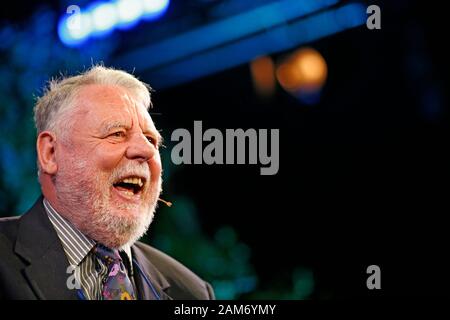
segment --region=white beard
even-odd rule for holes
[[[60,214],[70,221],[84,234],[94,240],[110,248],[120,248],[126,245],[131,245],[146,233],[153,219],[155,210],[157,206],[157,200],[161,191],[162,180],[159,176],[157,182],[152,181],[149,176],[147,164],[130,163],[116,170],[108,177],[101,177],[101,173],[90,174],[87,170],[88,166],[86,161],[77,160],[69,161],[58,169],[58,175],[54,178],[57,198],[60,208]],[[119,176],[131,172],[139,172],[147,177],[151,185],[142,190],[143,194],[151,194],[150,199],[144,199],[148,202],[144,205],[126,204],[114,204],[111,198],[111,187],[113,182]],[[102,185],[102,181],[107,181],[106,185]],[[148,192],[147,188],[154,189]]]

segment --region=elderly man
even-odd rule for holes
[[[51,82],[48,89],[35,105],[35,119],[37,130],[38,175],[43,194],[29,211],[20,217],[0,219],[0,299],[93,299],[116,300],[151,299],[214,299],[212,287],[179,263],[156,249],[137,241],[147,230],[152,220],[161,189],[161,163],[159,149],[161,138],[148,112],[151,103],[149,89],[146,85],[127,72],[96,66],[80,75]]]

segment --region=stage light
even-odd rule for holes
[[[284,63],[278,67],[276,72],[278,81],[285,90],[290,91],[294,89],[296,87],[300,80],[299,80],[297,75],[288,63]]]
[[[117,7],[119,20],[118,23],[118,27],[125,29],[129,28],[137,24],[142,16],[144,9],[142,0],[119,0],[117,3]]]
[[[327,65],[325,60],[319,52],[311,48],[304,48],[296,52],[278,67],[277,72],[276,72],[278,81],[285,90],[292,93],[298,93],[299,91],[311,93],[320,90],[326,80],[327,74]]]
[[[112,3],[102,3],[98,4],[94,4],[88,11],[91,15],[94,29],[93,30],[92,35],[103,35],[111,31],[114,27],[117,22],[117,11],[116,6]]]
[[[267,56],[263,56],[253,60],[250,64],[250,68],[252,76],[253,83],[256,91],[260,96],[265,97],[271,96],[275,90],[275,71],[274,64],[271,58]]]
[[[80,14],[67,17],[63,17],[58,24],[58,34],[60,38],[63,43],[69,46],[75,46],[80,44],[84,42],[89,36],[92,31],[92,23],[90,15],[87,15],[81,12]]]
[[[115,58],[114,63],[125,68],[136,68],[137,71],[146,72],[151,79],[154,88],[161,89],[181,84],[248,63],[258,56],[269,55],[288,50],[321,39],[357,26],[365,26],[367,18],[366,7],[359,3],[350,3],[337,8],[330,8],[326,5],[338,3],[336,0],[320,0],[314,1],[284,0],[243,13],[180,33],[176,35],[125,53]],[[280,8],[285,15],[273,14],[280,12]],[[303,5],[307,2],[308,6]]]
[[[65,15],[61,18],[58,24],[58,33],[61,40],[64,44],[71,46],[78,46],[84,42],[92,36],[96,37],[105,35],[117,28],[124,29],[128,29],[134,26],[143,18],[148,20],[152,20],[157,18],[164,14],[170,4],[170,0],[119,0],[107,2],[95,2],[85,9],[82,9],[79,14]],[[72,22],[82,16],[83,22],[74,28]]]
[[[143,5],[144,9],[144,18],[149,20],[158,18],[159,17],[163,14],[165,13],[169,6],[170,2],[169,0],[142,0]]]

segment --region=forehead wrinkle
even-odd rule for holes
[[[107,95],[102,96],[103,105],[108,107],[111,111],[120,117],[120,119],[115,118],[113,115],[102,121],[100,125],[100,132],[105,135],[115,128],[123,128],[130,131],[135,126],[140,129],[142,133],[150,135],[157,140],[158,145],[162,145],[163,138],[155,127],[155,126],[148,112],[148,109],[136,100],[133,95],[126,91],[118,93],[118,100],[114,99]]]

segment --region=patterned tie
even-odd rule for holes
[[[117,249],[113,250],[97,243],[94,249],[96,256],[105,264],[108,269],[108,275],[104,282],[102,293],[103,300],[136,300],[133,287],[129,277],[128,276],[123,262]]]

